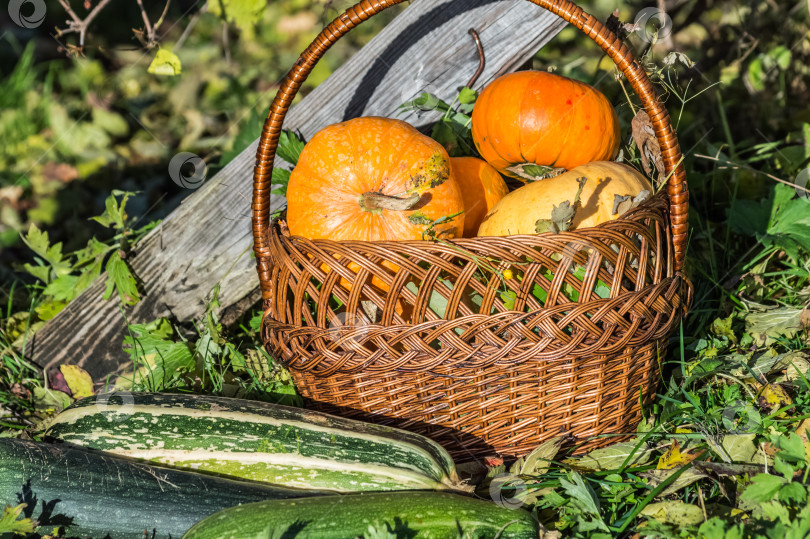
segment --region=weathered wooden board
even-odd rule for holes
[[[426,90],[450,100],[475,72],[478,61],[475,45],[468,33],[469,27],[478,30],[486,52],[486,68],[475,86],[482,86],[500,74],[516,69],[565,26],[563,20],[524,0],[416,0],[388,26],[308,96],[291,109],[284,126],[299,131],[307,138],[326,125],[365,114],[398,117],[421,127],[436,119],[429,115],[399,114],[397,106]],[[143,301],[123,313],[130,322],[145,321],[168,315],[182,321],[200,316],[208,292],[220,281],[222,310],[243,311],[258,299],[258,281],[251,253],[250,203],[252,174],[256,142],[186,200],[137,245],[130,264],[144,285]],[[33,359],[47,369],[63,363],[79,364],[98,380],[119,371],[130,361],[120,348],[127,327],[118,302],[101,300],[104,287],[101,277],[35,335],[32,345]]]

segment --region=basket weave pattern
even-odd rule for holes
[[[365,242],[318,240],[287,236],[268,220],[271,169],[283,118],[301,82],[328,47],[353,26],[398,1],[365,0],[331,23],[304,53],[278,91],[260,141],[254,173],[254,238],[265,311],[262,334],[268,351],[290,368],[298,388],[313,408],[404,428],[432,437],[458,457],[474,457],[487,454],[522,455],[558,433],[584,438],[600,434],[632,432],[641,417],[641,407],[652,397],[667,338],[689,305],[689,285],[680,272],[685,251],[687,195],[680,151],[667,114],[645,74],[624,45],[593,18],[567,0],[535,1],[582,29],[614,59],[640,97],[655,127],[668,175],[667,189],[616,220],[591,228],[556,234],[462,239],[447,241]],[[610,438],[594,438],[580,449],[612,442]],[[502,277],[508,268],[515,277]]]

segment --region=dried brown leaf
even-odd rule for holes
[[[634,140],[639,150],[642,166],[647,175],[652,177],[653,165],[659,176],[661,182],[664,169],[662,154],[659,144],[654,131],[653,125],[647,113],[644,109],[640,109],[631,122],[632,134]]]

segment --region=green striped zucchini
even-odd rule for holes
[[[122,396],[101,395],[79,401],[59,414],[48,426],[44,434],[59,440],[124,456],[179,468],[301,488],[345,492],[405,490],[465,489],[457,477],[452,459],[446,451],[433,441],[418,435],[393,428],[349,420],[307,410],[260,402],[206,396],[144,393]]]
[[[305,537],[311,539],[352,539],[368,534],[370,525],[382,532],[387,527],[395,536],[419,539],[458,539],[462,530],[464,538],[536,539],[539,535],[538,524],[531,514],[521,509],[510,510],[490,502],[444,492],[383,492],[307,498],[298,500],[271,500],[225,509],[195,524],[182,539],[238,539],[266,537]]]
[[[178,538],[196,522],[224,508],[261,500],[326,494],[220,478],[163,468],[58,444],[35,443],[16,439],[0,438],[0,508],[26,503],[25,514],[40,522],[42,534],[51,533],[54,528],[63,528],[63,536],[99,539],[106,537],[113,539]]]

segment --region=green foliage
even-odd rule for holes
[[[783,184],[776,184],[772,189],[769,197],[761,201],[745,200],[739,201],[729,212],[729,224],[736,232],[756,237],[766,249],[762,256],[779,249],[784,250],[795,261],[799,261],[799,250],[810,251],[810,213],[807,201],[797,196],[795,189]]]
[[[276,154],[294,167],[297,163],[301,153],[305,145],[304,139],[291,130],[282,130],[279,141]],[[285,196],[288,182],[292,171],[277,166],[273,168],[271,180],[273,186],[277,186],[270,192],[278,195]]]
[[[278,365],[255,339],[255,333],[261,320],[261,312],[255,313],[248,322],[252,329],[242,327],[240,336],[230,341],[216,314],[219,303],[219,284],[212,291],[203,316],[192,332],[183,332],[164,317],[146,324],[132,324],[128,326],[129,334],[124,341],[124,348],[132,358],[133,368],[118,379],[117,388],[139,391],[193,391],[300,406],[300,400],[288,372]]]
[[[279,139],[277,151],[277,155],[295,167],[306,142],[297,134],[290,130],[282,130]]]
[[[0,516],[0,534],[10,533],[23,535],[35,532],[38,528],[37,523],[29,518],[20,518],[23,511],[27,506],[26,504],[21,504],[15,507],[6,506]]]
[[[421,113],[430,112],[440,112],[441,116],[434,125],[430,136],[443,146],[451,157],[456,156],[469,156],[476,155],[471,134],[471,112],[478,94],[469,88],[463,87],[452,103],[448,103],[434,95],[427,92],[423,93],[418,97],[399,106],[399,110],[403,112],[416,111]]]
[[[42,321],[48,320],[57,314],[64,306],[87,288],[104,268],[108,276],[104,298],[109,299],[115,291],[123,305],[135,305],[140,299],[137,281],[124,257],[131,242],[136,241],[154,227],[156,222],[134,230],[125,209],[127,202],[135,193],[114,190],[106,200],[104,214],[91,218],[104,227],[112,230],[115,236],[106,242],[101,242],[94,237],[90,239],[86,247],[68,254],[62,254],[62,242],[51,244],[48,234],[32,223],[27,234],[21,238],[35,255],[35,264],[26,263],[21,268],[40,281],[41,299],[35,310]]]
[[[228,21],[233,23],[240,28],[246,29],[259,22],[261,18],[261,14],[267,4],[267,0],[221,0],[209,3],[209,10],[214,14]]]

